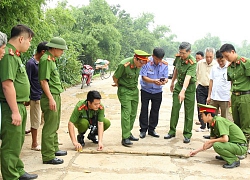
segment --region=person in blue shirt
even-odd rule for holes
[[[153,55],[149,58],[150,60],[146,65],[142,67],[140,72],[141,78],[140,82],[141,86],[141,110],[139,118],[140,126],[140,138],[145,138],[146,134],[147,130],[148,131],[148,135],[150,135],[154,137],[161,137],[155,131],[155,129],[158,123],[159,115],[159,111],[162,100],[162,85],[166,84],[168,80],[168,66],[167,62],[163,60],[163,58],[165,54],[164,50],[162,48],[156,47],[153,51]],[[149,101],[151,101],[151,108],[149,116],[148,115],[148,109]]]

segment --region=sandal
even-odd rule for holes
[[[37,151],[41,151],[41,146],[39,145],[35,147],[31,147],[31,150]]]

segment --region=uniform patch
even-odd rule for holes
[[[47,60],[48,60],[51,61],[49,60],[55,61],[55,58],[50,56],[49,54]]]
[[[247,61],[244,57],[241,57],[240,60],[244,63]]]
[[[14,56],[14,53],[12,49],[10,47],[9,51],[9,54],[13,56]]]
[[[193,65],[195,63],[190,59],[188,60],[191,65]]]
[[[124,67],[128,67],[126,66],[130,65],[130,62],[128,62],[124,64]]]
[[[15,52],[15,53],[19,58],[21,54],[20,53],[17,49]]]
[[[79,111],[84,110],[82,109],[87,110],[88,110],[88,107],[84,104],[78,108]]]

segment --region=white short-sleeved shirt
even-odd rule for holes
[[[227,81],[227,71],[228,61],[225,66],[222,68],[218,65],[220,64],[215,64],[211,70],[210,75],[210,79],[213,80],[213,84],[212,88],[211,97],[212,100],[223,101],[229,101],[230,99],[230,94],[231,82],[229,81]]]

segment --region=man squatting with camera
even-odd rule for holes
[[[84,139],[84,135],[89,128],[91,130],[90,131],[87,137],[90,141],[91,139],[93,143],[98,144],[98,149],[96,150],[103,150],[103,132],[109,128],[110,126],[110,120],[106,119],[104,113],[104,107],[101,103],[101,96],[99,92],[94,90],[88,92],[86,100],[82,100],[77,103],[73,111],[68,124],[68,128],[70,137],[74,146],[77,151],[80,151],[85,144]],[[74,126],[78,129],[78,134],[76,140]],[[97,141],[96,135],[98,135],[98,139]]]

